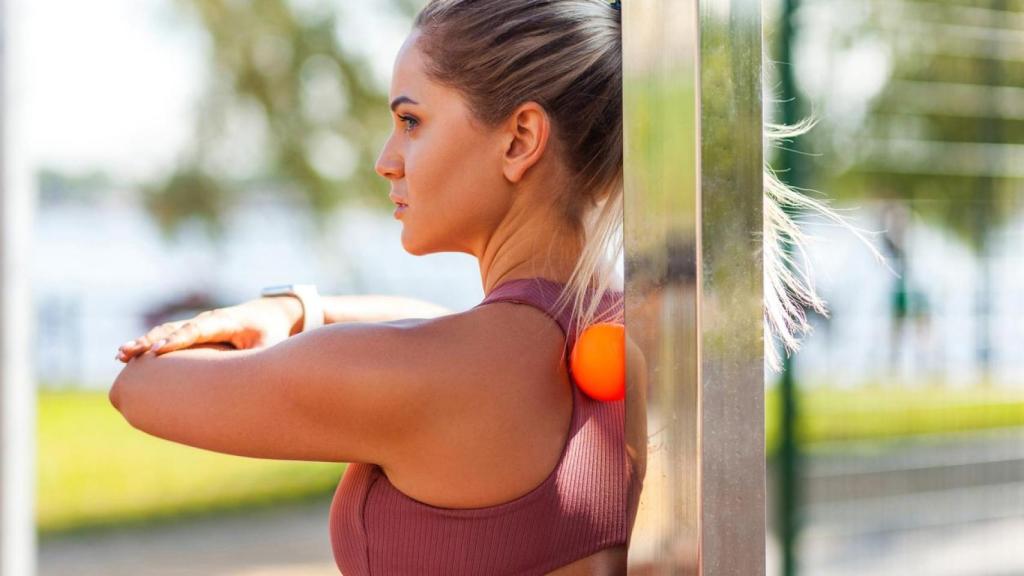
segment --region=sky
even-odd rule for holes
[[[72,174],[100,170],[125,183],[151,181],[171,171],[192,133],[195,113],[207,75],[207,43],[201,28],[171,0],[7,0],[11,50],[15,62],[8,71],[10,117],[9,145],[18,150],[13,163],[22,168],[26,188],[34,185],[33,173],[45,167]],[[338,32],[340,41],[369,57],[374,80],[386,92],[394,58],[408,31],[408,23],[397,20],[382,8],[385,2],[380,1],[335,3],[342,15]],[[314,10],[323,4],[318,0],[291,0],[297,8]],[[620,257],[617,269],[621,276],[624,265]]]
[[[20,66],[21,77],[14,82],[21,111],[15,107],[14,114],[23,114],[23,134],[29,166],[53,166],[73,172],[101,167],[121,177],[138,178],[171,164],[191,131],[191,108],[201,90],[203,48],[200,35],[186,20],[176,19],[167,2],[132,0],[99,0],[91,3],[62,0],[32,0],[20,3],[20,15],[24,23],[17,51],[31,66]]]
[[[171,169],[191,134],[195,109],[206,75],[206,41],[198,25],[171,0],[12,0],[13,53],[19,62],[11,76],[11,113],[19,119],[21,129],[13,145],[21,147],[30,170],[48,166],[71,172],[102,169],[123,180],[146,180]],[[383,3],[344,2],[344,17],[339,35],[373,57],[374,78],[386,88],[393,58],[407,31],[373,8]],[[316,2],[295,0],[296,5],[312,5]]]

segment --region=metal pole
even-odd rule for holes
[[[757,576],[765,573],[765,497],[762,261],[759,242],[762,229],[761,9],[759,0],[648,0],[623,3],[625,160],[626,334],[642,350],[649,373],[647,473],[630,554],[630,568],[654,573]]]

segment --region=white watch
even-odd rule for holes
[[[303,309],[303,321],[302,332],[315,329],[324,325],[324,315],[322,302],[314,284],[286,284],[264,287],[261,291],[261,296],[265,297],[278,296],[294,296],[299,299]]]

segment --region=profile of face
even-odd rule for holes
[[[481,255],[488,240],[512,208],[516,186],[526,169],[541,157],[547,134],[547,122],[539,106],[529,105],[507,125],[489,129],[475,120],[463,96],[453,88],[434,82],[424,71],[425,56],[416,45],[420,33],[414,30],[401,47],[394,64],[389,97],[392,108],[393,129],[380,153],[375,166],[376,172],[389,181],[391,198],[408,206],[396,214],[403,224],[401,240],[404,250],[415,255],[452,251]]]

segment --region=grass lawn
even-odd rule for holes
[[[132,428],[109,402],[106,392],[63,391],[38,393],[36,520],[41,538],[49,534],[244,507],[272,502],[330,495],[344,471],[345,464],[256,459],[223,454],[165,441]]]
[[[978,386],[970,389],[951,389],[940,386],[916,388],[903,388],[887,385],[867,385],[853,390],[832,389],[825,387],[812,387],[801,392],[796,403],[801,416],[797,434],[803,445],[852,440],[897,438],[909,436],[973,431],[986,429],[1024,426],[1024,388],[1015,390],[1004,388]],[[777,447],[779,399],[777,389],[773,388],[766,393],[766,449],[772,455]]]
[[[344,471],[344,464],[265,460],[226,455],[169,442],[133,429],[109,403],[106,392],[71,391],[41,392],[38,396],[36,523],[41,537],[56,533],[240,508],[272,502],[330,496]],[[999,389],[946,390],[938,387],[925,390],[908,390],[870,386],[851,391],[814,388],[800,396],[799,403],[804,419],[798,433],[805,443],[891,437],[1024,425],[1024,391],[1012,393]],[[778,428],[777,415],[778,398],[772,389],[766,396],[766,442],[769,452],[774,450]]]

